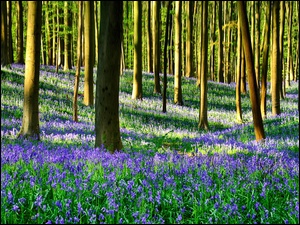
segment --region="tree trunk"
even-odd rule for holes
[[[242,123],[242,116],[241,97],[241,62],[242,46],[241,25],[240,16],[238,16],[238,20],[237,43],[237,61],[236,86],[236,119],[238,123]]]
[[[219,36],[218,53],[218,82],[224,82],[223,66],[223,62],[221,61],[225,60],[223,58],[223,43],[222,45],[223,38],[222,21],[222,1],[218,1],[219,5],[218,20],[218,32]]]
[[[293,68],[292,51],[292,24],[293,2],[286,2],[287,11],[288,19],[288,32],[287,36],[288,42],[287,61],[287,67],[286,72],[287,70],[286,82],[286,86],[290,87],[290,81],[293,80],[294,76],[293,72]]]
[[[142,2],[140,1],[134,1],[134,65],[133,78],[133,82],[132,99],[138,99],[142,100]]]
[[[24,64],[24,54],[23,49],[24,51],[23,42],[23,10],[22,1],[16,1],[17,17],[17,58],[16,62],[22,64]]]
[[[152,51],[153,53],[152,47],[152,43],[151,20],[151,1],[147,1],[148,5],[147,16],[147,50],[148,68],[148,72],[151,73],[153,72],[153,64]]]
[[[99,60],[97,73],[96,96],[95,119],[95,128],[96,134],[95,147],[99,147],[103,145],[107,149],[112,153],[116,150],[122,150],[122,143],[120,135],[119,114],[119,90],[120,72],[121,38],[123,11],[123,1],[101,1],[101,17],[99,39],[99,53],[98,58]]]
[[[285,96],[285,85],[282,84],[283,78],[283,68],[284,68],[283,64],[284,60],[283,49],[284,45],[283,41],[284,31],[285,12],[284,5],[284,1],[280,1],[280,23],[279,28],[280,26],[279,35],[279,60],[278,69],[279,75],[280,82],[279,80],[280,85],[279,90],[280,88],[280,96],[283,100]]]
[[[212,2],[213,6],[212,18],[211,27],[211,45],[210,62],[210,72],[212,82],[214,79],[215,81],[215,69],[214,71],[215,63],[215,42],[216,38],[215,33],[216,15],[216,1],[214,1]]]
[[[266,112],[266,102],[267,84],[267,78],[268,62],[268,58],[269,52],[268,54],[269,49],[270,37],[270,27],[271,15],[270,11],[271,7],[271,2],[269,1],[267,2],[266,11],[266,16],[265,31],[263,49],[263,54],[262,69],[261,88],[261,110],[262,118],[266,118],[267,113]]]
[[[85,1],[84,4],[84,21],[85,49],[85,61],[84,82],[84,103],[86,106],[90,106],[94,104],[94,96],[93,91],[94,87],[93,72],[93,68],[95,60],[94,54],[95,45],[94,40],[95,42],[94,27],[94,17],[93,13],[94,9],[94,5],[93,1]],[[120,62],[120,57],[119,60]]]
[[[169,31],[169,52],[168,50],[169,57],[168,70],[169,72],[167,73],[171,74],[174,74],[174,63],[173,52],[174,54],[173,48],[174,50],[173,41],[173,18],[172,14],[168,15],[170,16]],[[173,1],[170,2],[171,7],[170,10],[174,9],[173,8]]]
[[[163,113],[166,113],[166,104],[167,86],[167,61],[168,63],[167,54],[168,40],[169,28],[170,13],[172,1],[168,1],[167,11],[166,26],[165,32],[164,55],[164,69],[163,92]]]
[[[77,47],[77,61],[74,86],[73,106],[73,120],[76,122],[78,122],[78,106],[77,102],[78,96],[79,83],[81,62],[82,58],[81,54],[82,50],[82,15],[83,5],[83,1],[78,1],[78,10],[79,8],[78,17],[78,28]]]
[[[7,36],[8,52],[8,56],[9,64],[13,63],[14,59],[13,54],[12,35],[12,15],[11,17],[12,9],[12,1],[7,1],[7,24],[8,28],[7,32],[8,38]]]
[[[279,2],[275,1],[273,4],[272,13],[272,47],[271,68],[271,88],[272,94],[271,92],[272,98],[272,114],[275,115],[279,115],[280,113],[280,88],[279,67],[280,60],[279,53],[279,6]]]
[[[239,16],[241,19],[241,25],[243,42],[243,46],[245,54],[247,71],[248,79],[249,83],[250,97],[252,107],[252,111],[254,126],[254,131],[256,139],[256,141],[260,141],[265,138],[264,128],[263,125],[260,108],[259,99],[259,95],[256,81],[255,70],[253,62],[253,56],[250,37],[249,26],[247,18],[245,2],[240,1],[236,3],[238,4],[238,10]]]
[[[193,37],[193,15],[194,1],[188,1],[187,4],[188,4],[186,8],[187,14],[186,29],[187,27],[186,38],[186,68],[185,73],[186,77],[191,77],[194,75],[193,72],[193,41],[192,43]]]
[[[21,129],[17,137],[33,138],[39,140],[40,138],[39,115],[39,105],[38,101],[39,97],[39,84],[40,62],[41,38],[41,27],[42,5],[42,1],[29,1],[28,4],[27,35],[26,52],[25,75],[24,86],[23,117]]]
[[[154,66],[153,64],[154,74],[154,93],[161,93],[160,83],[160,79],[159,75],[160,71],[160,34],[160,1],[152,1],[153,19],[153,27],[152,25],[153,31],[153,58]]]
[[[183,105],[182,95],[181,78],[181,10],[182,10],[181,6],[182,2],[180,1],[175,1],[175,39],[174,43],[175,51],[175,59],[174,88],[174,103],[178,105]]]
[[[255,49],[255,70],[257,85],[259,91],[260,89],[260,6],[261,2],[260,1],[256,1],[255,4],[255,46],[252,47]]]
[[[199,122],[198,126],[201,130],[202,129],[208,130],[209,128],[207,114],[207,77],[208,65],[207,61],[208,59],[207,55],[208,47],[208,33],[207,24],[208,2],[203,0],[202,5],[203,10],[202,19],[202,35],[201,60],[201,75],[200,80],[201,78],[200,87],[200,103],[199,118]]]
[[[8,65],[9,63],[8,47],[7,32],[7,12],[6,1],[1,1],[1,66],[3,67]]]
[[[72,24],[71,19],[71,14],[69,8],[69,4],[71,4],[67,1],[64,1],[64,58],[64,71],[70,70],[72,68],[71,63],[71,28]]]

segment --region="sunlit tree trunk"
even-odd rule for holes
[[[24,54],[23,49],[24,51],[23,40],[23,10],[22,1],[16,1],[17,19],[17,57],[16,62],[19,63],[24,64]]]
[[[292,49],[292,20],[293,6],[293,2],[291,1],[286,2],[286,3],[288,23],[288,30],[287,39],[288,41],[287,58],[286,81],[286,86],[290,87],[290,81],[293,80],[294,76],[293,72],[293,68]]]
[[[182,7],[181,9],[182,2],[180,1],[175,1],[175,39],[174,43],[175,51],[175,60],[174,83],[174,103],[178,105],[183,105],[182,95],[181,78],[181,29],[181,15]]]
[[[153,72],[153,64],[152,51],[153,53],[152,46],[152,37],[151,20],[151,1],[147,1],[147,34],[147,51],[148,69],[148,73]]]
[[[56,54],[58,42],[57,40],[58,40],[57,36],[58,37],[57,33],[56,28],[57,25],[55,19],[56,21],[56,16],[53,15],[52,18],[52,31],[53,37],[52,41],[53,39],[52,48],[52,52],[53,56],[52,54],[53,65],[56,65],[56,60],[57,62],[56,58],[57,52]],[[54,13],[52,14],[55,14],[55,6],[53,2],[49,1],[49,4],[51,4],[53,9],[54,9],[53,11]]]
[[[223,45],[222,41],[223,41],[222,18],[222,1],[218,1],[219,6],[218,17],[218,32],[219,36],[218,51],[218,82],[224,82],[223,65]]]
[[[208,1],[203,1],[202,4],[203,9],[202,20],[202,30],[203,28],[202,35],[201,60],[202,58],[201,62],[200,89],[200,103],[199,118],[199,122],[198,126],[201,130],[202,129],[208,130],[209,128],[207,114],[207,81],[208,61],[207,53],[208,51],[208,31],[207,27],[208,5]]]
[[[160,79],[159,75],[160,71],[160,48],[161,50],[160,45],[160,1],[152,1],[152,5],[153,15],[152,14],[153,20],[152,32],[153,36],[153,57],[154,81],[154,93],[161,93],[160,83]]]
[[[168,72],[169,74],[173,74],[174,72],[174,63],[173,52],[174,54],[173,48],[174,50],[173,42],[174,44],[173,37],[173,18],[172,14],[170,14],[169,32],[169,49],[168,54],[169,58],[168,63]],[[174,2],[173,0],[170,4],[170,10],[174,9],[173,8],[173,2]]]
[[[255,46],[252,47],[255,49],[255,70],[257,85],[259,91],[260,89],[260,6],[261,2],[260,1],[256,1],[255,4]]]
[[[134,65],[133,78],[133,82],[132,99],[142,99],[142,2],[140,1],[134,1]]]
[[[266,14],[265,31],[263,49],[262,69],[261,86],[261,100],[260,98],[261,104],[261,112],[263,120],[265,118],[266,118],[267,115],[266,110],[266,101],[267,85],[267,81],[268,61],[269,52],[270,34],[270,28],[271,14],[270,9],[271,11],[271,3],[269,0],[267,3],[266,10]]]
[[[31,138],[39,140],[40,138],[39,115],[39,105],[38,101],[39,97],[39,84],[40,62],[41,38],[41,27],[42,5],[42,1],[29,1],[28,4],[27,31],[26,54],[25,71],[24,90],[23,113],[22,126],[20,131],[18,135],[20,137]]]
[[[211,24],[210,35],[211,33],[211,39],[210,62],[210,72],[211,78],[209,79],[214,80],[215,78],[215,47],[215,43],[214,45],[216,38],[215,32],[216,16],[216,1],[213,1],[212,3],[213,5],[212,20],[210,24]]]
[[[280,26],[279,35],[279,60],[278,69],[280,82],[280,88],[279,86],[280,92],[280,96],[283,100],[285,96],[285,85],[282,84],[283,78],[283,70],[284,66],[283,64],[284,60],[283,49],[284,45],[283,40],[284,32],[285,16],[285,12],[284,1],[280,1],[280,23],[279,28]]]
[[[236,83],[236,119],[238,123],[241,123],[242,121],[242,116],[241,97],[241,59],[242,47],[241,27],[240,20],[240,16],[238,16],[238,20],[237,43],[237,58]]]
[[[119,91],[120,71],[121,39],[123,11],[123,1],[101,1],[101,17],[100,21],[99,44],[100,48],[99,49],[98,58],[99,60],[97,72],[96,91],[95,118],[95,130],[96,134],[95,147],[99,147],[103,145],[107,149],[112,153],[116,150],[122,150],[122,143],[120,135],[119,114]]]
[[[95,60],[94,53],[95,49],[95,45],[94,24],[94,17],[93,13],[94,9],[94,5],[93,1],[85,1],[84,4],[84,25],[85,47],[85,60],[84,67],[85,65],[84,78],[84,103],[86,106],[90,106],[94,104],[94,96],[93,91],[94,87],[93,72],[93,68]]]
[[[71,26],[72,24],[71,19],[71,15],[69,7],[70,3],[68,1],[64,1],[64,71],[69,70],[72,68],[71,63]]]
[[[238,10],[239,16],[241,20],[241,24],[243,44],[243,48],[245,53],[247,72],[249,85],[251,105],[252,105],[252,113],[254,125],[254,131],[256,139],[256,141],[260,141],[265,138],[263,123],[261,115],[260,107],[259,96],[256,80],[255,71],[253,60],[253,55],[251,45],[250,35],[245,3],[243,1],[239,1],[238,3],[237,1],[238,6]]]
[[[82,57],[81,53],[82,53],[82,15],[83,5],[83,1],[78,1],[78,10],[79,8],[78,17],[78,28],[77,47],[77,61],[74,86],[73,106],[73,120],[77,122],[78,122],[78,106],[77,102],[78,96],[79,84],[80,70]]]
[[[272,14],[272,47],[271,68],[271,92],[272,98],[272,114],[275,115],[279,115],[280,113],[280,88],[279,67],[280,60],[279,53],[279,7],[279,3],[280,2],[276,1],[273,3]]]

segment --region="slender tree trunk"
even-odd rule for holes
[[[272,13],[272,47],[271,68],[271,88],[272,94],[271,92],[272,98],[272,114],[275,115],[279,115],[280,113],[280,88],[279,67],[280,60],[279,53],[279,6],[279,2],[275,1],[273,4]]]
[[[94,21],[94,17],[93,13],[94,9],[94,5],[93,1],[85,1],[84,4],[84,19],[85,47],[85,56],[84,87],[84,103],[86,106],[90,106],[94,104],[94,96],[93,92],[94,87],[93,70],[93,66],[95,61],[94,52],[95,48]]]
[[[8,56],[9,64],[13,63],[14,59],[13,54],[12,37],[12,18],[11,14],[12,10],[12,1],[7,1],[7,24],[8,28],[7,32],[8,38],[7,36],[8,52]]]
[[[103,145],[107,149],[112,153],[116,150],[122,150],[122,143],[120,135],[119,114],[119,90],[120,72],[121,38],[123,11],[123,1],[101,1],[101,17],[99,39],[99,53],[98,58],[99,60],[97,74],[95,114],[95,130],[96,134],[95,147],[99,147]]]
[[[215,81],[215,69],[214,71],[215,63],[215,43],[214,45],[216,38],[215,33],[216,15],[216,1],[214,1],[212,2],[213,6],[212,18],[211,27],[211,46],[210,63],[210,73],[212,82],[214,79]]]
[[[238,123],[242,123],[243,119],[242,120],[242,115],[241,98],[241,60],[242,46],[241,41],[242,43],[241,28],[240,16],[238,16],[238,26],[237,37],[237,61],[236,86],[236,119]]]
[[[270,27],[271,15],[270,11],[271,7],[271,2],[269,1],[267,2],[266,11],[266,16],[265,31],[263,49],[263,54],[262,69],[261,88],[261,110],[262,118],[265,119],[267,115],[266,110],[266,101],[267,85],[267,81],[268,61],[269,50],[270,36]]]
[[[284,28],[285,16],[284,1],[280,1],[280,23],[279,28],[280,26],[279,35],[279,62],[278,66],[279,70],[279,76],[278,74],[280,81],[280,96],[283,100],[285,96],[285,90],[284,86],[286,86],[282,84],[283,78],[283,68],[284,68],[283,64],[284,60],[283,50],[284,42],[283,44]]]
[[[152,40],[151,17],[151,1],[147,1],[148,4],[147,19],[147,51],[148,58],[147,56],[148,62],[148,71],[149,73],[153,72],[153,64],[152,51],[153,53],[152,46]]]
[[[97,55],[98,51],[98,24],[97,15],[99,12],[98,13],[97,1],[94,1],[94,21],[95,29],[94,27],[95,41],[95,60],[94,64],[98,64],[98,53]]]
[[[169,33],[169,52],[168,50],[169,57],[169,61],[168,66],[169,72],[167,73],[172,74],[174,73],[174,64],[173,51],[174,53],[173,48],[174,50],[173,41],[173,18],[172,14],[168,15],[170,16]],[[173,1],[169,4],[171,4],[171,8],[170,10],[174,9],[173,8]]]
[[[237,2],[238,6],[238,10],[239,16],[241,20],[241,25],[243,42],[243,46],[247,63],[246,64],[249,84],[250,96],[251,103],[252,107],[252,111],[254,126],[254,131],[256,139],[256,141],[260,141],[265,138],[263,123],[261,115],[259,100],[259,95],[256,81],[255,70],[253,60],[253,55],[251,45],[250,35],[245,3],[241,1]]]
[[[288,32],[287,36],[288,42],[287,61],[287,67],[286,72],[287,70],[286,82],[286,86],[289,87],[290,85],[290,81],[293,80],[294,76],[293,72],[293,68],[292,51],[292,20],[293,6],[293,2],[286,2],[287,13],[288,17]]]
[[[3,67],[8,65],[9,63],[8,47],[7,32],[7,11],[6,1],[1,1],[1,66]]]
[[[192,44],[193,36],[193,15],[194,1],[188,1],[187,4],[188,4],[186,8],[187,14],[187,19],[186,23],[187,31],[186,36],[187,34],[186,45],[186,68],[185,73],[186,71],[186,77],[192,77],[193,75],[193,42]]]
[[[132,99],[138,99],[142,100],[142,2],[140,1],[134,1],[134,65],[133,78],[133,82]]]
[[[224,82],[223,65],[223,44],[222,42],[223,38],[222,21],[222,1],[218,1],[219,5],[219,9],[218,14],[219,14],[218,23],[218,31],[219,37],[218,54],[218,82]]]
[[[183,105],[182,95],[181,80],[181,14],[182,10],[181,6],[182,2],[180,1],[175,1],[175,39],[174,43],[175,49],[175,59],[174,88],[174,103],[178,105]]]
[[[42,5],[42,1],[29,1],[28,4],[27,38],[26,49],[26,55],[24,89],[23,114],[22,126],[18,136],[19,137],[31,138],[39,140],[40,138],[39,115],[39,105],[38,101],[39,97],[39,80],[40,66],[41,34],[41,27]]]
[[[56,54],[58,42],[58,37],[57,33],[56,28],[57,25],[55,19],[57,18],[53,15],[52,18],[52,27],[53,25],[52,30],[53,37],[52,41],[53,39],[52,48],[52,52],[53,56],[52,54],[53,65],[56,65],[57,59],[56,61],[56,57],[57,53]],[[54,9],[55,9],[55,6],[53,2],[49,1],[49,5],[50,3]],[[53,11],[54,12],[53,14],[55,14],[55,10],[54,10]]]
[[[199,117],[199,121],[198,128],[208,130],[209,128],[207,114],[207,80],[208,62],[207,64],[208,59],[207,55],[208,47],[208,33],[207,24],[208,2],[203,0],[202,5],[203,10],[202,19],[203,17],[202,24],[202,38],[201,59],[201,75],[200,80],[201,78],[200,87],[200,104]]]
[[[255,70],[257,85],[259,91],[260,89],[260,6],[261,2],[260,1],[256,1],[255,4],[255,46],[252,47],[255,49]]]
[[[160,84],[160,79],[159,75],[160,71],[160,27],[160,1],[152,1],[153,19],[153,27],[152,25],[153,31],[153,60],[154,66],[153,64],[154,74],[154,93],[161,93]]]
[[[82,49],[82,15],[83,5],[83,1],[78,1],[78,10],[79,8],[78,17],[78,28],[77,47],[77,61],[75,77],[74,89],[73,104],[73,120],[76,122],[78,122],[78,104],[77,104],[79,85],[80,71],[82,56],[81,57]]]
[[[71,14],[69,8],[69,4],[71,4],[67,1],[65,1],[64,4],[64,71],[70,70],[72,68],[71,63],[71,23]]]
[[[16,1],[17,19],[17,58],[16,62],[22,64],[24,64],[24,60],[23,43],[23,10],[22,1]]]
[[[166,108],[166,104],[167,86],[167,61],[168,63],[167,54],[168,40],[169,28],[170,13],[172,1],[168,1],[167,11],[166,26],[165,32],[164,55],[164,68],[163,91],[163,113],[165,113],[167,112]]]

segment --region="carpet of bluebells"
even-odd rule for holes
[[[162,113],[162,99],[160,95],[153,94],[154,84],[152,73],[143,75],[143,101],[131,100],[132,82],[132,71],[125,71],[121,78],[120,93],[120,116],[121,136],[124,147],[122,151],[111,154],[103,148],[94,148],[94,108],[83,106],[83,69],[81,75],[78,106],[79,112],[79,122],[72,122],[72,102],[74,78],[74,69],[68,72],[61,71],[57,74],[54,67],[41,66],[39,101],[41,141],[30,141],[16,138],[22,123],[24,65],[12,64],[10,69],[2,69],[1,74],[1,223],[61,224],[66,223],[179,223],[299,223],[299,135],[298,82],[293,82],[287,89],[286,97],[281,100],[281,113],[278,117],[271,114],[271,100],[268,86],[267,107],[267,117],[264,121],[266,139],[262,144],[255,141],[249,93],[242,95],[243,124],[236,123],[235,104],[235,84],[208,83],[208,116],[210,131],[198,130],[199,104],[199,92],[194,78],[182,78],[184,106],[177,106],[172,103],[173,95],[173,77],[168,75],[167,113]]]

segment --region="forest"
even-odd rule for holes
[[[1,224],[177,224],[299,224],[299,2],[295,1],[1,1]]]

